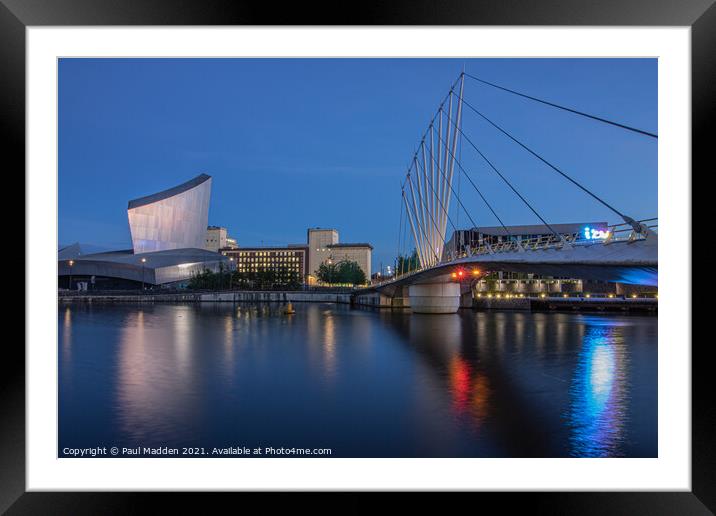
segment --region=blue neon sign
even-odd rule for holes
[[[588,226],[584,228],[584,235],[585,239],[590,240],[602,240],[608,238],[610,232],[608,230],[604,229],[591,228]]]

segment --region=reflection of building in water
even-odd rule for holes
[[[171,307],[174,316],[172,331],[157,331],[151,321],[162,318],[154,311],[162,311],[165,307],[157,308],[152,307],[129,315],[122,329],[119,347],[117,382],[117,416],[123,433],[148,444],[159,442],[176,431],[177,427],[187,428],[197,422],[195,363],[191,356],[193,319],[190,307]]]
[[[568,423],[571,428],[570,442],[571,446],[570,455],[582,457],[611,457],[621,455],[620,449],[623,439],[628,400],[626,396],[628,359],[625,351],[620,326],[588,326],[583,342],[583,346],[570,389],[570,408],[568,416]]]
[[[306,340],[309,352],[309,359],[311,366],[318,370],[321,376],[325,379],[330,379],[335,376],[336,368],[336,345],[337,341],[336,330],[336,322],[333,314],[331,310],[324,310],[322,307],[314,305],[305,311],[306,323]]]
[[[68,305],[65,309],[64,316],[63,324],[62,341],[63,359],[66,364],[70,363],[72,343],[72,318],[71,309]]]
[[[325,313],[323,338],[324,370],[326,376],[331,377],[335,376],[336,358],[336,333],[334,317],[333,313]]]
[[[233,368],[234,344],[234,318],[235,316],[233,312],[230,312],[224,316],[224,341],[225,361],[225,365],[228,365],[227,370],[229,373]]]
[[[119,366],[117,392],[118,399],[117,403],[120,420],[125,431],[137,438],[147,437],[142,433],[137,433],[138,429],[143,428],[145,424],[153,418],[152,404],[162,401],[152,399],[154,393],[158,392],[151,389],[149,385],[151,376],[151,367],[145,353],[144,339],[145,335],[144,320],[144,312],[140,310],[129,316],[122,329],[119,356]]]

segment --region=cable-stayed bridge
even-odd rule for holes
[[[656,134],[521,93],[463,72],[453,84],[428,125],[411,159],[401,190],[401,210],[398,248],[401,258],[395,266],[395,277],[372,287],[359,295],[371,292],[402,300],[415,312],[434,313],[452,313],[460,307],[460,298],[473,282],[491,271],[523,272],[548,276],[577,278],[647,285],[658,285],[658,219],[636,220],[615,207],[476,108],[464,95],[466,78],[503,91],[656,141]],[[606,227],[585,227],[573,232],[558,231],[536,207],[475,143],[462,126],[463,113],[466,109],[483,120],[501,134],[588,198],[600,203],[622,221]],[[518,200],[541,222],[539,234],[527,236],[515,233],[514,227],[507,226],[459,157],[463,143],[472,149]],[[460,231],[450,215],[451,203],[454,197],[453,212],[464,213],[476,231],[478,227],[454,185],[456,171],[467,180],[492,215],[501,225],[501,237],[462,242],[448,236],[448,224],[456,238]],[[409,239],[414,248],[417,260],[409,260],[401,253]]]

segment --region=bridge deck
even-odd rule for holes
[[[462,269],[469,272],[473,269],[478,269],[481,277],[487,271],[498,271],[531,273],[547,276],[575,278],[656,286],[658,282],[658,240],[654,238],[631,241],[621,240],[608,243],[577,244],[570,247],[553,247],[541,249],[519,251],[515,250],[467,256],[426,268],[371,287],[365,291],[377,291],[389,294],[398,287],[422,283],[451,281],[450,273]]]

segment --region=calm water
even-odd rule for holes
[[[285,317],[281,305],[162,305],[60,306],[59,311],[59,455],[64,447],[218,447],[331,448],[333,457],[473,456],[482,457],[657,456],[657,317],[641,316],[462,311],[454,315],[423,315],[358,310],[339,305],[296,304],[297,314]]]

